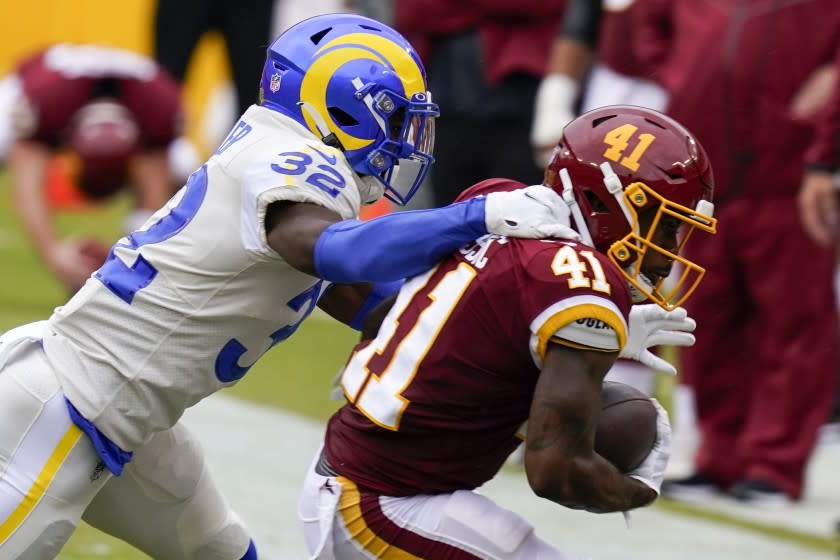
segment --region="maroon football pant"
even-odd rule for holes
[[[718,233],[713,236],[699,234],[688,244],[686,256],[708,269],[705,277],[686,306],[697,322],[696,345],[681,352],[681,380],[694,388],[701,439],[696,461],[696,469],[728,485],[742,478],[760,478],[781,487],[790,497],[801,497],[806,463],[813,449],[820,426],[828,419],[835,392],[837,365],[837,319],[832,282],[834,267],[833,251],[822,249],[810,242],[800,226],[795,198],[770,198],[761,202],[747,201],[730,202],[717,210]]]

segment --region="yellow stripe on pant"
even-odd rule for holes
[[[368,526],[363,516],[360,503],[361,499],[359,490],[355,483],[344,477],[339,476],[335,479],[342,485],[342,490],[338,508],[344,524],[352,538],[366,550],[383,560],[422,560],[422,559],[383,540]]]
[[[9,537],[21,524],[37,505],[63,464],[67,457],[82,435],[82,431],[74,424],[68,428],[21,502],[9,516],[0,526],[0,544],[4,543]]]

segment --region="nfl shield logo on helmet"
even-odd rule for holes
[[[276,73],[271,76],[270,83],[269,87],[272,93],[276,93],[279,89],[281,80],[280,74]]]

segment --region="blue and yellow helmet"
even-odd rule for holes
[[[327,14],[306,19],[285,31],[269,46],[261,82],[261,105],[293,118],[325,142],[342,149],[352,168],[361,176],[374,178],[388,198],[401,205],[407,203],[420,186],[433,160],[434,120],[440,112],[427,89],[425,70],[415,49],[395,30],[373,19],[351,14]]]

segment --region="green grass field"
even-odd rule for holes
[[[357,333],[316,311],[302,326],[289,343],[279,345],[265,355],[239,384],[228,390],[228,394],[264,404],[279,407],[310,417],[324,419],[336,408],[337,403],[329,399],[330,381],[346,358],[348,351],[357,339]],[[0,260],[3,264],[3,274],[0,283],[0,332],[27,322],[47,318],[53,309],[65,301],[66,295],[29,246],[13,211],[7,174],[0,172]],[[102,207],[63,213],[58,216],[58,226],[62,233],[97,237],[110,243],[121,235],[119,223],[128,206],[128,200],[121,199]],[[116,560],[133,560],[147,557],[121,542],[105,535],[86,525],[81,526],[58,558],[65,560],[79,560],[93,558],[108,558]]]

